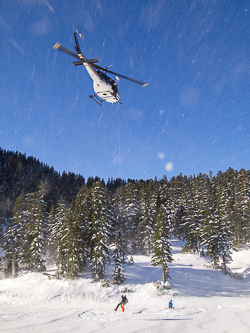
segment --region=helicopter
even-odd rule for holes
[[[96,59],[87,59],[81,51],[78,40],[77,36],[83,39],[83,35],[79,31],[75,30],[74,35],[75,45],[75,49],[76,53],[65,47],[59,43],[57,43],[52,47],[66,53],[76,58],[78,60],[73,62],[74,66],[84,65],[85,68],[93,81],[93,86],[95,93],[94,95],[89,95],[89,97],[95,101],[98,105],[102,106],[103,101],[105,101],[112,104],[118,102],[122,104],[119,94],[118,89],[118,85],[116,81],[119,81],[119,77],[123,78],[130,81],[138,84],[144,87],[148,85],[148,83],[141,82],[122,75],[109,70],[109,66],[105,68],[101,67],[96,63],[100,62]],[[109,78],[106,73],[116,75],[116,80]]]

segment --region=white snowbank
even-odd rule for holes
[[[75,332],[144,332],[222,332],[250,332],[250,326],[249,312],[250,308],[250,280],[247,274],[242,281],[235,280],[219,271],[215,271],[209,268],[210,263],[208,259],[192,254],[180,254],[181,243],[177,241],[172,241],[174,262],[169,265],[172,279],[170,283],[172,287],[165,295],[160,296],[152,282],[161,279],[161,267],[153,268],[150,264],[150,258],[145,256],[133,256],[135,262],[134,266],[125,266],[126,283],[121,286],[112,286],[108,288],[103,288],[100,283],[93,283],[88,273],[84,274],[82,279],[68,281],[60,279],[49,279],[41,273],[30,273],[24,272],[14,279],[5,279],[0,281],[0,322],[1,332],[15,333],[20,332]],[[245,250],[233,253],[233,263],[229,266],[234,272],[241,273],[250,268],[250,250]],[[126,294],[129,301],[123,314],[119,309],[115,313],[114,308],[120,300],[124,288],[130,289]],[[174,309],[168,309],[168,301],[173,299]],[[108,276],[111,280],[113,265],[108,270]],[[54,268],[50,268],[52,274]]]

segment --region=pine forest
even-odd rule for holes
[[[142,254],[151,256],[151,262],[153,266],[161,265],[163,283],[172,277],[168,265],[172,261],[171,246],[171,238],[175,237],[184,240],[183,252],[191,252],[209,256],[213,266],[218,267],[226,272],[228,264],[231,260],[231,251],[249,243],[250,231],[250,171],[242,169],[238,171],[230,168],[225,172],[218,172],[215,176],[211,173],[188,176],[179,175],[170,179],[165,176],[161,179],[139,180],[110,179],[106,182],[98,177],[90,177],[86,182],[83,176],[65,172],[61,174],[33,157],[27,157],[21,153],[7,151],[0,149],[0,231],[2,252],[1,265],[6,276],[15,276],[20,268],[38,271],[46,271],[46,263],[53,263],[57,265],[57,275],[69,278],[77,277],[86,270],[90,270],[94,281],[106,280],[106,267],[113,261],[114,267],[112,283],[119,284],[126,282],[125,263],[133,264],[133,254]]]

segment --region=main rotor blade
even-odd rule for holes
[[[140,85],[143,87],[147,86],[149,84],[147,83],[146,83],[133,79],[117,73],[103,68],[97,65],[93,64],[92,65],[92,66],[98,69],[100,69],[104,71],[118,76],[125,79]]]
[[[59,43],[57,43],[52,47],[55,49],[59,49],[59,50],[64,52],[78,59],[80,59],[78,55],[72,51],[68,49]]]
[[[117,73],[110,71],[106,71],[110,73],[118,76],[125,79],[140,85],[143,87],[147,86],[149,84],[147,83],[146,83],[130,78]]]
[[[125,76],[109,70],[101,67],[95,64],[94,62],[99,61],[96,59],[90,59],[88,62],[88,60],[84,58],[85,61],[89,63],[95,68],[101,70],[102,70],[105,72],[107,72],[125,79],[140,85],[143,87],[147,86],[148,84]],[[78,59],[83,60],[77,54],[65,47],[59,43],[57,43],[52,47],[55,49],[59,49],[59,50],[68,54]]]

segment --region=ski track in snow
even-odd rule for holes
[[[152,282],[161,278],[161,269],[151,267],[150,258],[145,256],[134,256],[135,265],[125,267],[126,283],[121,286],[112,286],[108,288],[103,288],[100,283],[93,283],[87,272],[81,279],[71,281],[54,279],[50,280],[42,274],[23,272],[16,279],[4,279],[0,281],[0,331],[6,333],[29,332],[43,333],[72,332],[76,333],[81,332],[87,333],[96,332],[109,333],[116,332],[150,332],[154,333],[171,332],[239,332],[244,333],[250,331],[250,319],[249,315],[250,307],[250,250],[235,252],[230,267],[234,272],[242,273],[243,281],[235,280],[225,275],[220,271],[216,271],[209,268],[210,263],[208,259],[194,254],[180,254],[181,242],[172,241],[174,262],[169,265],[171,277],[170,283],[172,288],[160,296]],[[115,313],[114,308],[120,300],[123,288],[130,289],[126,294],[129,301],[123,314],[119,309]],[[167,309],[169,299],[173,299],[174,309]],[[109,279],[111,278],[113,267],[112,264],[107,271]],[[53,267],[49,270],[53,274]]]

